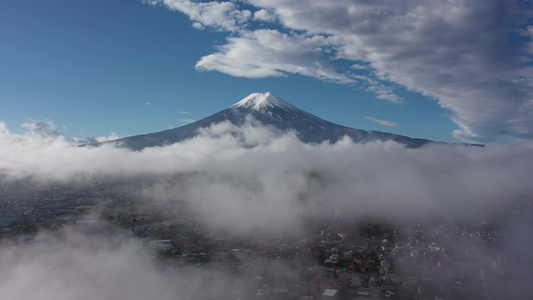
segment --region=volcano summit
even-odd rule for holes
[[[358,143],[363,143],[381,140],[382,141],[392,140],[405,145],[410,148],[416,148],[432,141],[424,139],[418,139],[394,134],[375,131],[368,131],[346,127],[329,122],[302,110],[271,93],[253,93],[231,106],[221,111],[203,119],[180,127],[159,132],[122,138],[111,142],[133,150],[139,150],[149,147],[168,145],[192,138],[197,135],[199,129],[223,122],[229,122],[240,127],[252,118],[260,124],[283,131],[294,131],[299,139],[305,143],[320,143],[326,141],[334,143],[346,135]]]

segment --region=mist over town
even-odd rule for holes
[[[127,299],[240,300],[489,299],[533,299],[533,175],[533,87],[532,83],[533,3],[521,0],[139,0],[43,1],[0,1],[0,300],[106,300]]]
[[[114,299],[127,297],[134,299],[297,299],[303,297],[322,297],[324,290],[338,290],[343,294],[337,297],[362,297],[367,293],[410,299],[417,299],[428,296],[461,299],[500,297],[528,298],[532,292],[527,285],[531,277],[531,201],[532,189],[528,176],[533,164],[532,143],[489,144],[484,147],[437,144],[411,150],[395,142],[354,143],[349,137],[336,143],[304,144],[293,134],[283,134],[267,127],[241,126],[223,123],[204,129],[197,137],[177,144],[134,151],[112,145],[81,147],[60,136],[50,137],[33,133],[13,134],[6,127],[2,132],[2,256],[2,290],[8,298],[45,299]],[[334,270],[327,271],[323,263],[336,253],[343,259]],[[354,260],[362,264],[373,262],[363,271],[353,267]]]

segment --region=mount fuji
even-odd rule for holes
[[[334,143],[345,136],[349,136],[355,143],[363,143],[381,140],[385,141],[392,140],[411,148],[417,148],[433,141],[423,139],[419,139],[388,133],[376,131],[368,131],[346,127],[329,122],[302,110],[271,93],[253,93],[231,106],[217,113],[198,121],[176,128],[154,133],[133,136],[115,140],[111,142],[133,150],[139,150],[149,147],[168,145],[189,139],[197,135],[199,129],[223,122],[228,121],[238,126],[243,124],[252,117],[261,124],[275,128],[282,131],[294,131],[299,139],[305,143],[320,143],[326,141]]]

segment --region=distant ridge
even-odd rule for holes
[[[238,126],[244,124],[248,116],[252,116],[262,124],[274,127],[282,131],[294,130],[301,141],[305,143],[320,143],[326,141],[334,143],[347,135],[357,143],[363,143],[381,140],[386,141],[391,140],[405,145],[410,148],[417,148],[433,141],[408,137],[394,134],[376,131],[368,131],[346,127],[329,122],[302,110],[267,91],[266,93],[253,93],[229,107],[219,112],[200,120],[180,127],[159,132],[128,137],[109,142],[134,150],[140,150],[147,147],[162,146],[176,143],[192,138],[198,134],[198,130],[216,124],[227,121]]]

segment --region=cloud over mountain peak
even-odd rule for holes
[[[437,100],[439,104],[459,127],[454,136],[465,141],[475,140],[482,142],[509,136],[517,138],[533,138],[533,87],[531,83],[531,45],[532,37],[530,13],[532,9],[530,2],[517,0],[451,1],[427,0],[407,0],[400,3],[388,1],[342,1],[320,0],[309,2],[290,0],[246,0],[242,6],[237,2],[212,1],[196,2],[184,0],[151,1],[186,14],[194,22],[218,30],[232,32],[225,44],[217,47],[217,51],[201,58],[196,65],[200,70],[214,70],[238,77],[258,78],[296,74],[336,83],[352,85],[375,94],[376,98],[400,104],[408,101],[398,92],[403,88]],[[337,68],[341,61],[347,65],[358,66],[363,63],[368,68]]]

